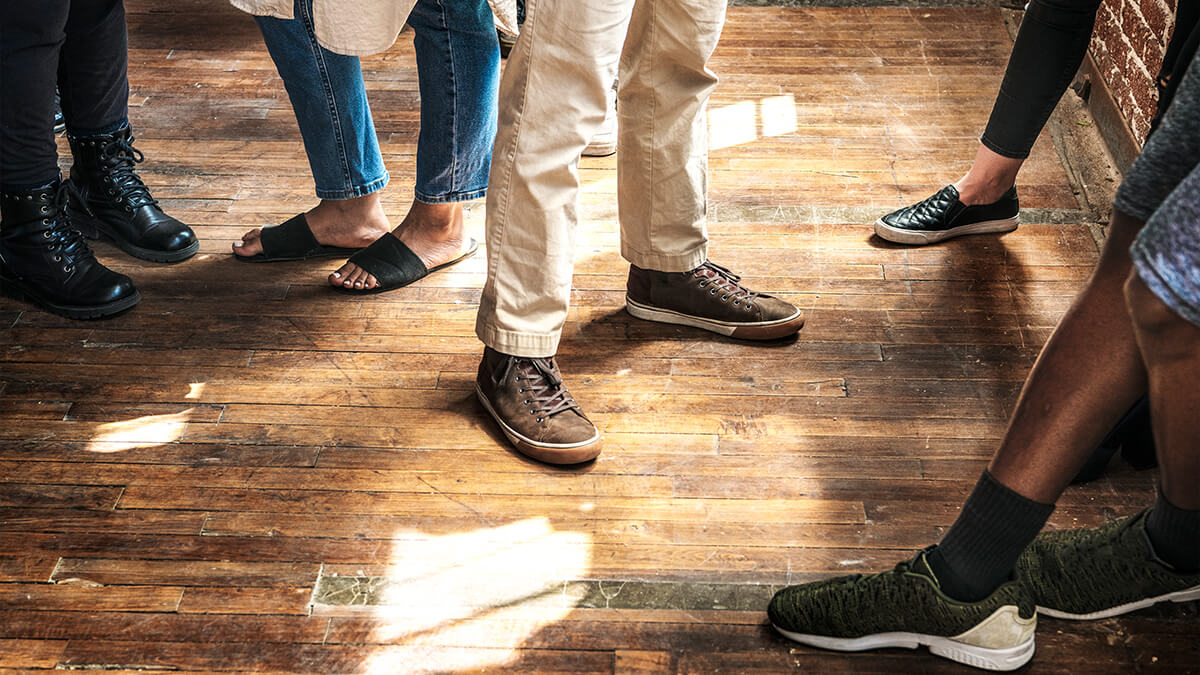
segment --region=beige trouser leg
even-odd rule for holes
[[[485,344],[505,354],[544,358],[555,354],[569,306],[577,213],[579,155],[605,117],[606,91],[620,67],[618,161],[618,192],[622,255],[636,266],[664,271],[685,271],[699,266],[706,258],[705,204],[707,163],[705,105],[717,79],[706,65],[716,44],[724,20],[725,0],[531,0],[527,5],[527,20],[506,66],[500,88],[500,117],[492,164],[487,202],[488,277],[482,296],[475,332]]]

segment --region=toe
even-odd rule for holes
[[[241,241],[233,243],[233,251],[235,255],[239,255],[245,257],[253,256],[262,253],[262,247],[260,235],[260,229],[255,229],[244,234]]]
[[[369,289],[375,288],[379,285],[378,282],[374,276],[368,273],[364,282],[364,288]]]
[[[339,268],[330,274],[329,279],[329,283],[334,286],[343,286],[345,281],[357,270],[357,266],[350,262],[346,262]]]

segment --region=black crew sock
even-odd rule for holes
[[[927,556],[927,561],[945,595],[963,602],[976,602],[985,598],[1010,578],[1017,559],[1039,532],[1054,509],[1054,504],[1044,504],[1028,499],[998,482],[985,470],[963,507],[957,519],[940,543]]]
[[[1146,531],[1156,555],[1182,573],[1194,573],[1200,570],[1200,510],[1190,510],[1182,509],[1170,503],[1160,489],[1154,506],[1147,516],[1145,524]]]

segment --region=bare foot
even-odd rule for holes
[[[379,192],[374,192],[361,197],[344,200],[324,200],[305,214],[306,220],[316,239],[321,245],[351,248],[364,248],[390,229],[390,224],[383,210]],[[233,243],[233,254],[249,258],[262,252],[261,229],[257,228],[246,233],[240,242]]]
[[[426,268],[430,269],[461,257],[468,250],[470,243],[463,233],[463,209],[460,203],[427,204],[414,200],[406,217],[393,233],[419,257]],[[368,290],[376,287],[380,284],[371,273],[348,261],[343,266],[329,276],[330,285],[341,287]]]

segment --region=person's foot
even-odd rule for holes
[[[583,413],[566,388],[554,358],[524,358],[507,355],[485,347],[475,386],[479,400],[517,450],[530,457],[551,464],[575,464],[591,460],[600,455],[601,439],[596,428]]]
[[[960,200],[958,191],[954,185],[948,185],[937,193],[922,201],[885,215],[875,222],[875,231],[878,236],[890,242],[914,245],[930,244],[961,236],[973,234],[1010,232],[1018,227],[1019,203],[1015,186],[1009,189],[998,200],[984,204],[967,205]]]
[[[112,133],[83,136],[67,133],[74,161],[70,176],[70,196],[69,205],[73,225],[86,235],[95,238],[103,236],[111,240],[124,251],[136,257],[157,262],[178,262],[191,257],[198,251],[199,242],[193,230],[177,219],[165,213],[134,168],[145,158],[133,145],[135,139],[128,124]]]
[[[870,575],[855,575],[784,588],[775,594],[768,607],[769,620],[778,632],[794,641],[811,646],[842,651],[862,651],[888,647],[915,648],[924,644],[935,655],[976,667],[993,670],[1013,670],[1025,664],[1034,656],[1036,617],[1032,596],[1023,584],[1015,580],[1003,584],[988,597],[976,603],[962,603],[945,596],[925,559],[928,548],[909,561],[899,563],[892,571]]]
[[[627,311],[634,317],[652,321],[696,327],[732,337],[750,340],[772,340],[796,334],[804,324],[804,316],[801,310],[778,298],[749,290],[740,284],[740,277],[724,268],[707,261],[701,266],[686,272],[670,273],[644,269],[631,265],[627,285]]]
[[[66,188],[59,180],[40,189],[0,193],[0,289],[7,295],[33,302],[54,313],[73,319],[93,319],[109,316],[128,309],[140,302],[140,296],[129,277],[110,270],[97,260],[81,233],[71,226],[67,205]]]
[[[601,126],[595,133],[587,146],[582,152],[582,156],[595,157],[600,157],[612,155],[617,151],[617,132],[618,126],[616,106],[616,83],[606,93],[606,114]]]
[[[472,242],[464,236],[464,213],[460,203],[428,204],[414,200],[413,204],[405,218],[392,233],[415,253],[427,269],[431,270],[462,257],[471,250]],[[372,274],[351,262],[347,262],[328,276],[331,286],[367,290],[375,288],[381,284]]]
[[[378,191],[364,196],[345,200],[323,200],[315,207],[304,214],[304,218],[318,243],[325,246],[356,249],[364,248],[390,230],[390,224],[382,206]],[[233,243],[233,254],[248,258],[262,253],[261,228],[256,228],[244,234],[241,241]]]
[[[1017,574],[1030,590],[1041,613],[1055,618],[1081,620],[1102,619],[1141,609],[1163,601],[1182,602],[1200,599],[1200,572],[1182,573],[1157,557],[1149,541],[1145,528],[1146,510],[1137,515],[1124,518],[1097,528],[1044,532],[1035,539],[1018,561]]]

